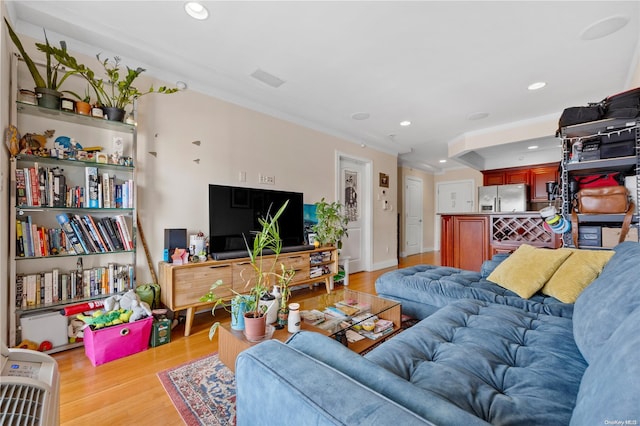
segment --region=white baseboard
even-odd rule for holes
[[[397,266],[398,264],[398,260],[394,258],[395,259],[390,259],[385,261],[376,263],[372,265],[372,271]]]

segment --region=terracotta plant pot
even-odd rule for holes
[[[253,315],[253,312],[249,312],[244,315],[245,324],[245,328],[244,332],[247,339],[252,340],[257,340],[265,336],[266,332],[266,315],[262,315],[256,319]]]
[[[77,101],[76,104],[76,113],[82,115],[91,115],[91,106],[88,102]]]

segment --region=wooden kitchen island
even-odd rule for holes
[[[538,211],[533,212],[499,213],[469,213],[441,214],[441,261],[443,266],[449,266],[464,269],[478,271],[485,260],[490,260],[495,253],[509,253],[514,251],[522,244],[527,244],[538,247],[553,248],[559,248],[562,243],[561,235],[552,233],[543,227],[544,222]]]

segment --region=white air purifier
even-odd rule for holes
[[[0,425],[49,426],[59,426],[59,375],[57,363],[54,358],[41,352],[23,349],[7,348],[3,341],[1,351],[1,359],[0,370],[1,374],[0,387]]]

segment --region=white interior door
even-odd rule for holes
[[[340,202],[344,205],[346,214],[349,220],[348,225],[348,237],[342,240],[341,258],[349,256],[349,272],[354,273],[365,269],[364,261],[366,222],[366,214],[367,196],[364,187],[366,177],[364,164],[352,159],[340,157],[340,185],[339,194]]]
[[[440,214],[447,213],[473,212],[477,210],[475,207],[475,180],[467,180],[444,182],[438,182],[436,185],[436,194],[437,200],[434,230],[435,228],[434,243],[436,248],[440,248],[441,224],[441,218]]]
[[[416,254],[422,252],[423,225],[423,181],[417,178],[408,176],[405,179],[405,203],[404,207],[405,215],[405,241],[404,256]]]

